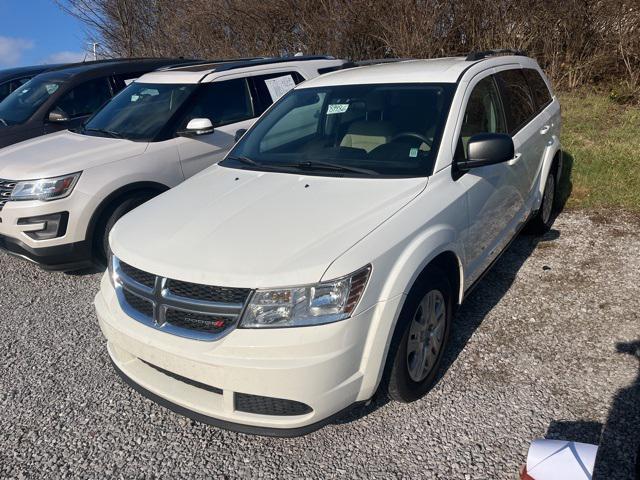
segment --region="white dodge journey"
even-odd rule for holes
[[[94,303],[114,367],[135,389],[173,410],[213,425],[257,434],[298,435],[314,430],[354,403],[369,401],[377,391],[405,403],[422,397],[433,384],[450,334],[454,312],[474,285],[526,223],[540,232],[550,228],[560,165],[560,107],[537,63],[524,55],[483,52],[460,58],[404,61],[337,71],[301,84],[278,101],[249,130],[222,162],[126,215],[116,224],[109,237],[113,256]]]

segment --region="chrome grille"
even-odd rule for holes
[[[15,181],[0,179],[0,211],[7,202],[16,184]]]
[[[215,340],[225,335],[235,327],[251,293],[251,289],[210,286],[165,278],[151,274],[120,261],[114,255],[109,266],[120,304],[124,311],[134,319],[156,329],[184,337],[201,340]]]

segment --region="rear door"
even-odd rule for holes
[[[541,165],[545,147],[545,136],[546,132],[544,128],[548,121],[548,117],[545,112],[539,111],[535,103],[528,83],[521,68],[512,68],[497,73],[496,78],[504,105],[508,130],[513,139],[514,145],[515,157],[509,164],[515,173],[514,184],[518,191],[517,210],[516,215],[519,223],[525,221],[530,210],[533,192]]]
[[[533,121],[538,129],[538,137],[539,145],[537,148],[540,152],[538,167],[535,173],[533,189],[531,196],[532,203],[536,198],[535,192],[539,184],[545,157],[549,148],[553,146],[556,141],[559,141],[560,127],[560,110],[558,102],[554,102],[550,91],[545,81],[538,70],[530,68],[526,68],[522,70],[529,85],[536,108],[537,114]]]
[[[219,81],[202,84],[186,114],[178,123],[178,131],[185,129],[189,121],[194,118],[209,118],[214,126],[214,132],[206,135],[178,138],[177,143],[184,176],[188,178],[211,165],[221,161],[235,143],[235,135],[238,130],[249,128],[258,116],[262,113],[281,95],[304,79],[298,72],[288,71]]]

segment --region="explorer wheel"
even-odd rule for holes
[[[554,221],[553,214],[556,197],[556,186],[555,175],[552,169],[548,174],[545,186],[543,197],[540,208],[528,225],[528,230],[532,233],[541,235],[549,231]]]
[[[140,193],[127,198],[111,208],[98,225],[94,233],[94,253],[95,261],[103,266],[106,265],[110,250],[109,243],[109,233],[118,220],[127,213],[141,205],[155,196],[154,194],[146,193]]]
[[[444,351],[448,342],[452,314],[451,301],[451,289],[444,273],[436,268],[430,268],[412,289],[402,310],[390,348],[381,388],[391,399],[406,403],[419,399],[426,394],[433,384],[439,369]]]

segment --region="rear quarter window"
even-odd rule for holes
[[[277,88],[277,83],[279,79],[281,85],[291,84],[291,79],[293,85],[297,85],[305,80],[300,73],[293,71],[288,72],[281,72],[270,74],[255,76],[250,78],[254,89],[256,114],[260,116],[273,102],[279,98],[278,94],[280,89]]]
[[[514,135],[532,119],[537,113],[528,83],[525,78],[521,69],[514,69],[498,72],[495,77],[499,86],[503,102],[509,134]]]
[[[529,84],[532,93],[533,99],[536,105],[538,111],[543,110],[552,100],[551,94],[544,80],[538,71],[533,69],[524,69],[523,72],[525,77]]]

